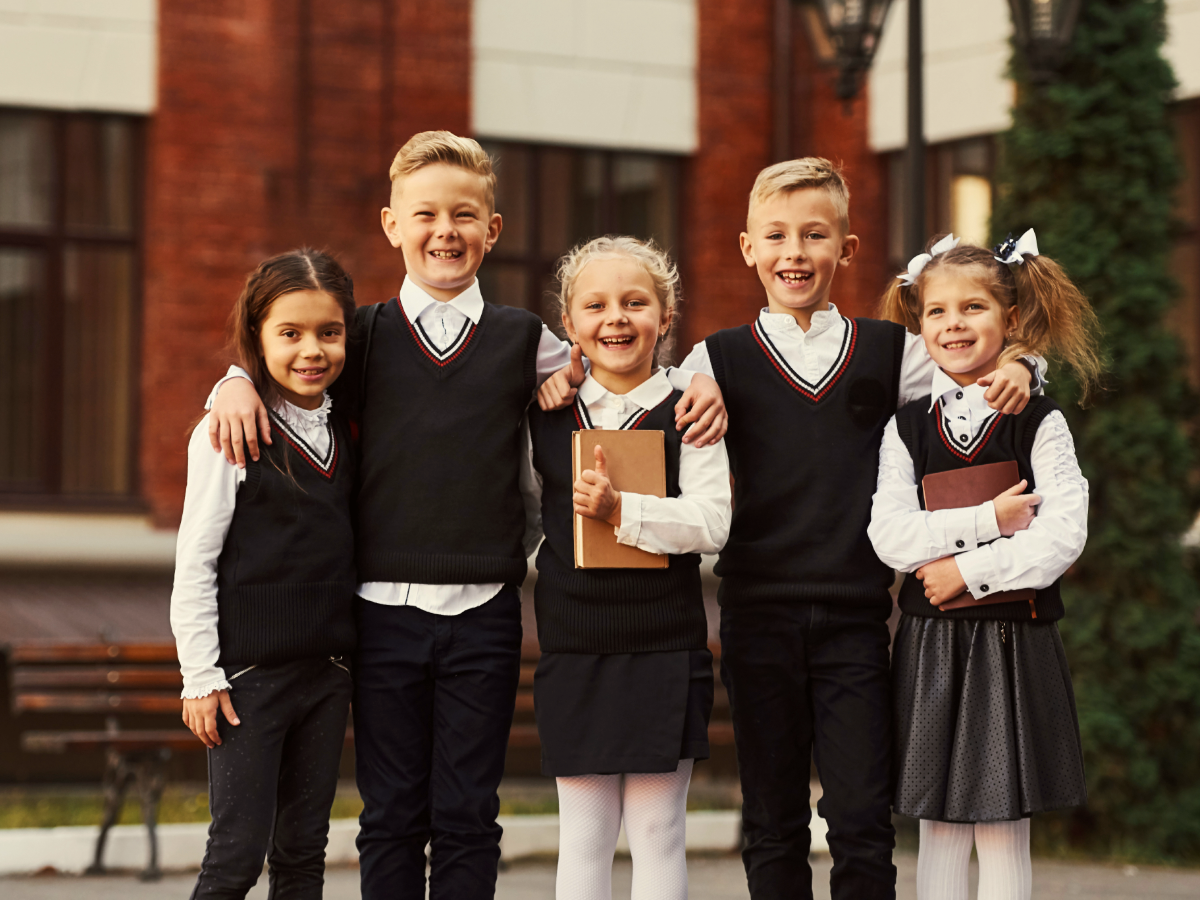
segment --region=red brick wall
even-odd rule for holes
[[[360,0],[203,2],[161,4],[159,23],[159,104],[148,135],[147,212],[142,371],[141,490],[160,526],[178,523],[186,477],[185,432],[200,412],[208,388],[229,361],[223,350],[225,320],[246,274],[264,257],[304,243],[336,252],[354,276],[359,303],[391,296],[403,275],[402,263],[379,229],[379,209],[387,202],[387,168],[395,149],[415,131],[444,127],[464,134],[469,126],[469,0],[443,0],[431,16],[428,4]]]
[[[747,198],[758,170],[772,163],[773,43],[775,5],[773,0],[748,0],[735,4],[714,0],[699,0],[699,150],[686,166],[684,180],[683,227],[686,256],[685,294],[689,299],[678,349],[681,353],[714,330],[750,321],[766,301],[754,271],[744,265],[738,246],[738,236],[744,227]],[[792,152],[795,156],[819,155],[842,160],[852,189],[851,228],[862,240],[862,250],[849,268],[838,273],[832,300],[848,315],[871,315],[886,279],[886,174],[883,161],[867,148],[867,110],[865,91],[848,107],[834,96],[832,72],[815,62],[800,20],[795,16],[792,62]]]

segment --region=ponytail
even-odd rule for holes
[[[916,285],[907,285],[898,278],[893,280],[880,301],[880,318],[903,325],[911,333],[920,335],[921,331],[921,300]]]

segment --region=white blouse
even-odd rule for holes
[[[967,587],[974,595],[1019,589],[1047,587],[1060,577],[1082,552],[1087,538],[1088,485],[1080,470],[1072,438],[1062,413],[1054,410],[1040,422],[1032,450],[1033,490],[1042,500],[1031,526],[1007,538],[1001,538],[992,501],[970,508],[929,512],[921,510],[912,459],[898,432],[894,416],[886,427],[881,448],[879,471],[868,534],[880,559],[901,572],[913,572],[927,562],[954,555]],[[939,368],[933,378],[932,403],[941,398],[948,429],[960,443],[969,444],[994,415],[983,398],[984,389],[976,385],[960,387]]]
[[[230,687],[229,680],[242,673],[227,673],[216,664],[219,656],[217,589],[217,564],[234,514],[237,492],[246,479],[246,470],[228,464],[221,453],[213,451],[208,438],[208,419],[207,415],[194,430],[188,445],[188,473],[183,512],[177,540],[176,563],[170,613],[184,684],[181,696],[186,699],[197,699]],[[320,408],[309,411],[282,400],[275,410],[320,458],[326,457],[330,447],[327,423],[331,402],[327,394]]]
[[[793,370],[811,385],[819,384],[839,360],[848,322],[831,302],[828,309],[813,312],[809,330],[803,330],[792,315],[772,313],[766,307],[760,311],[758,319],[775,349]],[[926,394],[937,367],[930,357],[921,336],[907,332],[900,373],[899,406]],[[698,342],[681,365],[682,369],[714,376],[706,342]],[[1027,357],[1038,366],[1039,381],[1031,386],[1036,392],[1045,381],[1046,361],[1040,357]]]
[[[679,497],[662,498],[625,491],[621,493],[621,525],[615,529],[618,542],[654,553],[718,553],[728,538],[731,516],[731,494],[727,453],[723,441],[699,449],[687,444],[680,444]],[[656,408],[674,389],[663,370],[659,369],[645,382],[623,395],[610,392],[589,375],[579,389],[578,395],[596,428],[615,430],[637,412]],[[532,443],[526,435],[527,461],[521,481],[526,503],[527,549],[531,552],[541,538],[541,511],[542,477],[533,466]]]

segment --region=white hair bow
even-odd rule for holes
[[[1031,227],[1018,239],[1014,240],[1011,233],[1003,242],[994,248],[995,259],[1004,264],[1023,264],[1025,256],[1038,256],[1039,252],[1035,232]]]
[[[909,261],[906,273],[897,276],[905,286],[911,286],[926,266],[935,256],[957,247],[960,242],[961,238],[956,238],[953,234],[949,234],[932,246],[930,253],[922,253],[915,256]]]

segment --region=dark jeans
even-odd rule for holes
[[[507,585],[487,603],[456,616],[435,615],[413,607],[394,607],[358,600],[359,642],[354,695],[357,782],[364,805],[357,842],[360,858],[363,900],[425,900],[426,843],[431,843],[429,896],[434,900],[483,900],[494,896],[499,857],[498,786],[502,775],[519,677],[522,631],[519,589]]]
[[[252,669],[231,681],[230,699],[241,724],[233,727],[219,714],[217,727],[223,743],[208,751],[211,824],[206,852],[192,898],[244,898],[261,874],[265,856],[269,869],[269,898],[321,900],[330,810],[334,799],[352,689],[349,671],[328,659],[298,661]]]
[[[744,861],[752,900],[811,898],[809,760],[814,758],[824,791],[817,810],[828,824],[828,840],[833,860],[831,890],[834,900],[894,898],[896,874],[891,858],[895,838],[889,811],[892,749],[887,611],[798,601],[721,609],[722,679],[729,693],[743,795]]]

